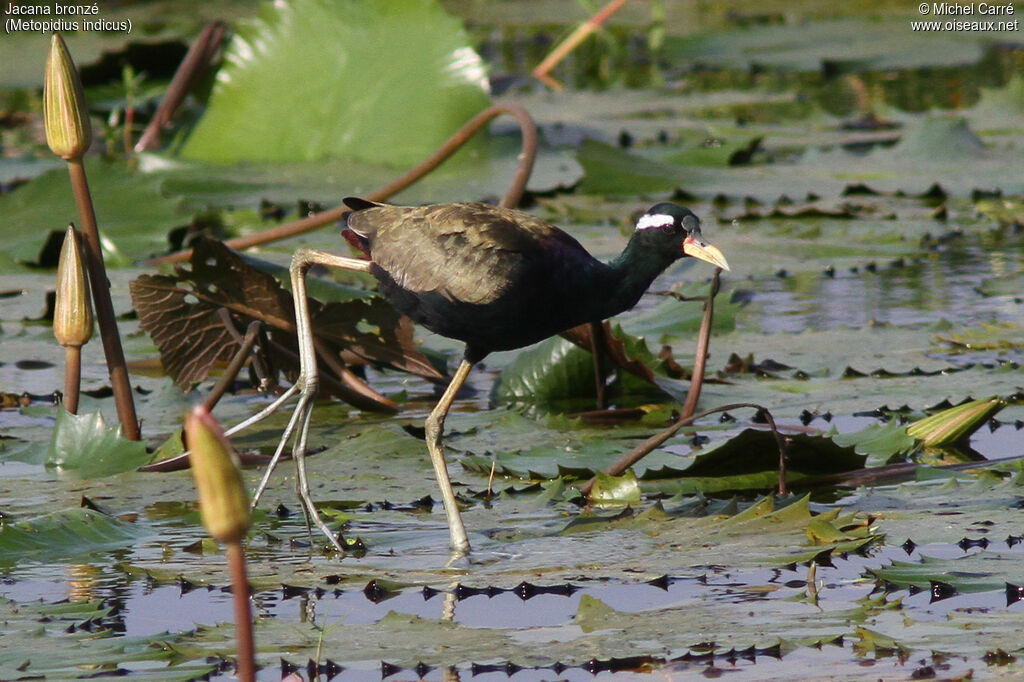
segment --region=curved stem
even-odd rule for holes
[[[785,441],[779,433],[774,419],[766,407],[753,403],[741,402],[717,407],[687,416],[682,416],[673,424],[661,432],[649,438],[608,467],[604,473],[614,476],[620,475],[627,469],[669,439],[684,426],[691,424],[695,421],[711,414],[742,408],[754,408],[764,415],[774,436],[779,454],[779,494],[784,495],[787,491],[785,476]],[[584,495],[588,495],[597,478],[594,477],[578,487]]]
[[[508,114],[516,118],[520,126],[523,142],[517,170],[512,182],[501,202],[502,207],[513,207],[519,203],[531,174],[537,151],[537,132],[535,122],[524,107],[514,104],[500,104],[489,107],[472,118],[422,162],[394,180],[366,195],[366,200],[381,201],[407,188],[439,166],[478,132],[491,120],[501,114]],[[270,228],[254,234],[228,240],[224,243],[233,249],[241,249],[282,239],[304,233],[339,220],[350,209],[343,206],[321,212],[300,220]],[[192,255],[189,249],[148,260],[146,264],[185,261]]]
[[[713,321],[714,299],[720,288],[720,276],[722,269],[716,268],[712,281],[709,294],[705,302],[704,311],[696,348],[690,386],[682,410],[681,417],[687,417],[695,411],[699,398],[704,380],[704,375],[710,340],[710,334]]]

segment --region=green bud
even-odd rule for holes
[[[968,437],[1005,406],[1005,402],[1001,397],[996,396],[976,400],[944,410],[910,424],[906,430],[908,434],[922,441],[925,446],[934,447],[951,444]]]
[[[190,462],[198,493],[202,522],[211,536],[219,541],[227,543],[240,541],[248,530],[251,520],[249,503],[235,451],[229,440],[215,419],[203,405],[197,405],[187,415],[185,421],[185,433],[187,445],[190,449]]]
[[[90,146],[92,137],[86,100],[80,78],[66,46],[60,35],[54,33],[46,65],[43,105],[45,131],[48,144],[54,154],[67,160],[80,158]]]
[[[57,285],[53,329],[57,342],[66,347],[81,347],[91,338],[93,327],[93,318],[88,286],[82,260],[78,237],[73,225],[69,225],[60,254],[57,275]]]

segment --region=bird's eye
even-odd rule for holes
[[[660,230],[665,234],[672,234],[675,230],[675,223],[667,223],[660,226]]]
[[[699,222],[695,215],[690,214],[684,217],[682,221],[683,226],[688,232],[692,232],[696,229],[699,229]]]

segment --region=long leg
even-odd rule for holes
[[[293,387],[286,395],[293,393],[298,386],[299,397],[295,410],[260,486],[259,493],[263,489],[288,439],[294,437],[292,450],[297,470],[296,488],[306,516],[330,541],[339,552],[344,549],[320,517],[310,495],[304,460],[308,430],[313,403],[319,384],[317,365],[306,290],[305,275],[309,268],[315,264],[357,271],[369,271],[370,262],[338,256],[326,252],[309,249],[300,249],[294,253],[290,268],[290,274],[295,312],[300,364],[300,374]],[[271,407],[276,408],[284,401],[278,400]],[[268,407],[257,416],[269,414]]]
[[[451,381],[437,404],[426,419],[425,425],[427,445],[440,489],[450,531],[450,547],[454,558],[466,555],[470,549],[469,541],[454,492],[450,481],[441,440],[445,419],[458,391],[464,383],[474,364],[463,359]]]

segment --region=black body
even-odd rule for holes
[[[415,207],[398,207],[350,198],[344,202],[354,210],[346,215],[348,228],[373,261],[371,271],[380,283],[380,292],[401,312],[438,334],[466,342],[466,359],[475,363],[492,351],[520,348],[581,324],[606,319],[632,307],[659,273],[683,255],[683,240],[700,239],[699,222],[688,209],[669,203],[658,204],[646,213],[668,222],[636,230],[623,253],[609,264],[596,260],[570,235],[530,214],[476,203],[462,203]]]

